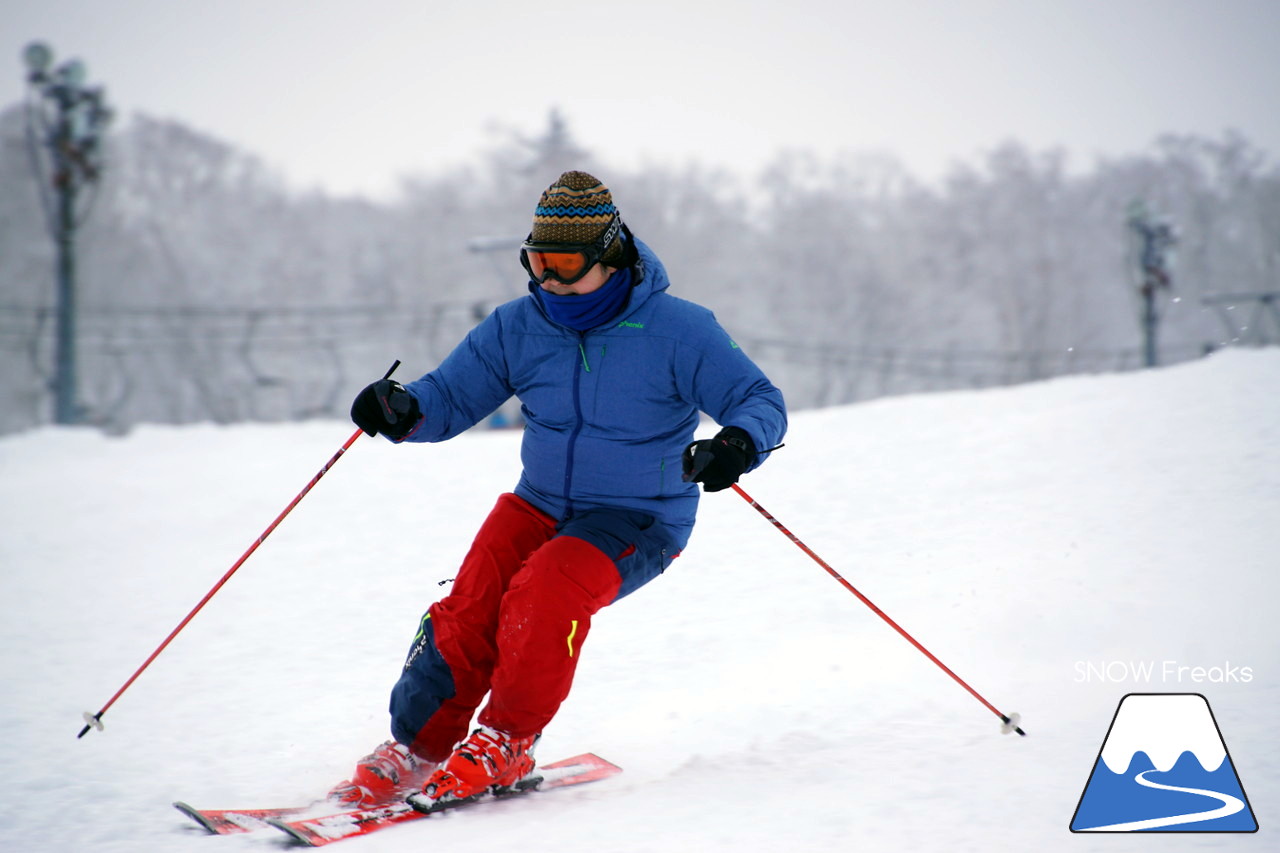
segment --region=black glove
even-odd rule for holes
[[[705,492],[714,492],[729,488],[755,462],[756,452],[753,442],[747,433],[738,427],[724,427],[714,438],[691,442],[686,448],[682,456],[683,481],[688,482],[701,482]]]
[[[403,439],[414,428],[422,417],[415,397],[399,383],[388,379],[382,379],[367,386],[356,396],[351,409],[351,418],[367,435],[374,436],[382,433],[395,440]]]

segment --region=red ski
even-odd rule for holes
[[[201,810],[182,802],[174,802],[173,806],[212,834],[225,835],[252,831],[265,828],[267,819],[289,817],[308,811],[310,807],[222,810]]]
[[[289,820],[285,817],[267,818],[265,822],[304,844],[314,847],[323,846],[335,841],[367,834],[386,827],[429,817],[432,811],[420,811],[408,802],[399,802],[380,807],[338,813],[322,817]],[[535,791],[542,791],[592,782],[621,773],[621,768],[593,754],[588,753],[553,763],[538,766],[533,777],[498,795],[487,794],[449,804],[446,808],[453,809]]]

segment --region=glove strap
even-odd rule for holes
[[[747,433],[739,428],[730,426],[722,428],[715,438],[723,443],[740,451],[743,455],[746,467],[750,468],[755,461],[757,453],[753,443]]]

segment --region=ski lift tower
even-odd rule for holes
[[[53,388],[55,396],[55,423],[66,425],[79,423],[82,411],[77,398],[75,236],[88,208],[77,200],[81,189],[98,183],[103,163],[101,139],[112,117],[102,87],[87,87],[85,66],[79,59],[70,59],[53,68],[53,51],[44,43],[32,42],[22,53],[28,74],[27,123],[32,159],[36,163],[41,202],[56,246],[57,308],[57,336]],[[48,185],[43,179],[45,174],[38,141],[47,149]]]
[[[1138,261],[1139,273],[1138,292],[1141,299],[1140,322],[1143,334],[1144,364],[1149,368],[1158,365],[1157,331],[1160,317],[1158,297],[1171,290],[1172,250],[1177,241],[1173,224],[1166,219],[1152,216],[1143,202],[1136,199],[1129,207],[1128,225],[1138,241]]]

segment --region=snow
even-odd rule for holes
[[[1202,769],[1212,772],[1219,769],[1226,757],[1226,751],[1209,708],[1202,697],[1192,694],[1176,696],[1142,695],[1128,697],[1116,714],[1100,756],[1112,773],[1121,774],[1127,770],[1138,752],[1144,752],[1157,771],[1170,771],[1185,752],[1191,752]]]
[[[742,484],[770,512],[1000,710],[1021,712],[1028,737],[1000,734],[1000,720],[921,655],[732,492],[706,496],[691,546],[661,579],[596,618],[573,693],[539,748],[546,760],[594,750],[627,769],[611,781],[468,810],[341,843],[344,850],[753,851],[1148,850],[1150,839],[1074,836],[1067,828],[1121,696],[1131,692],[1198,692],[1207,696],[1261,827],[1256,835],[1164,835],[1160,850],[1267,848],[1280,820],[1280,747],[1275,736],[1280,645],[1273,609],[1280,594],[1280,350],[1227,351],[1196,363],[1139,373],[1068,378],[1016,388],[906,397],[794,415],[786,449]],[[140,428],[123,439],[56,427],[0,439],[0,759],[9,787],[0,804],[0,849],[28,851],[255,851],[280,849],[275,831],[210,839],[168,804],[179,799],[208,808],[301,804],[325,790],[387,734],[386,698],[423,609],[442,594],[481,519],[518,473],[518,434],[474,431],[446,445],[400,447],[362,437],[104,718],[106,729],[77,740],[82,711],[98,709],[352,433],[349,423],[321,422],[270,426]]]

